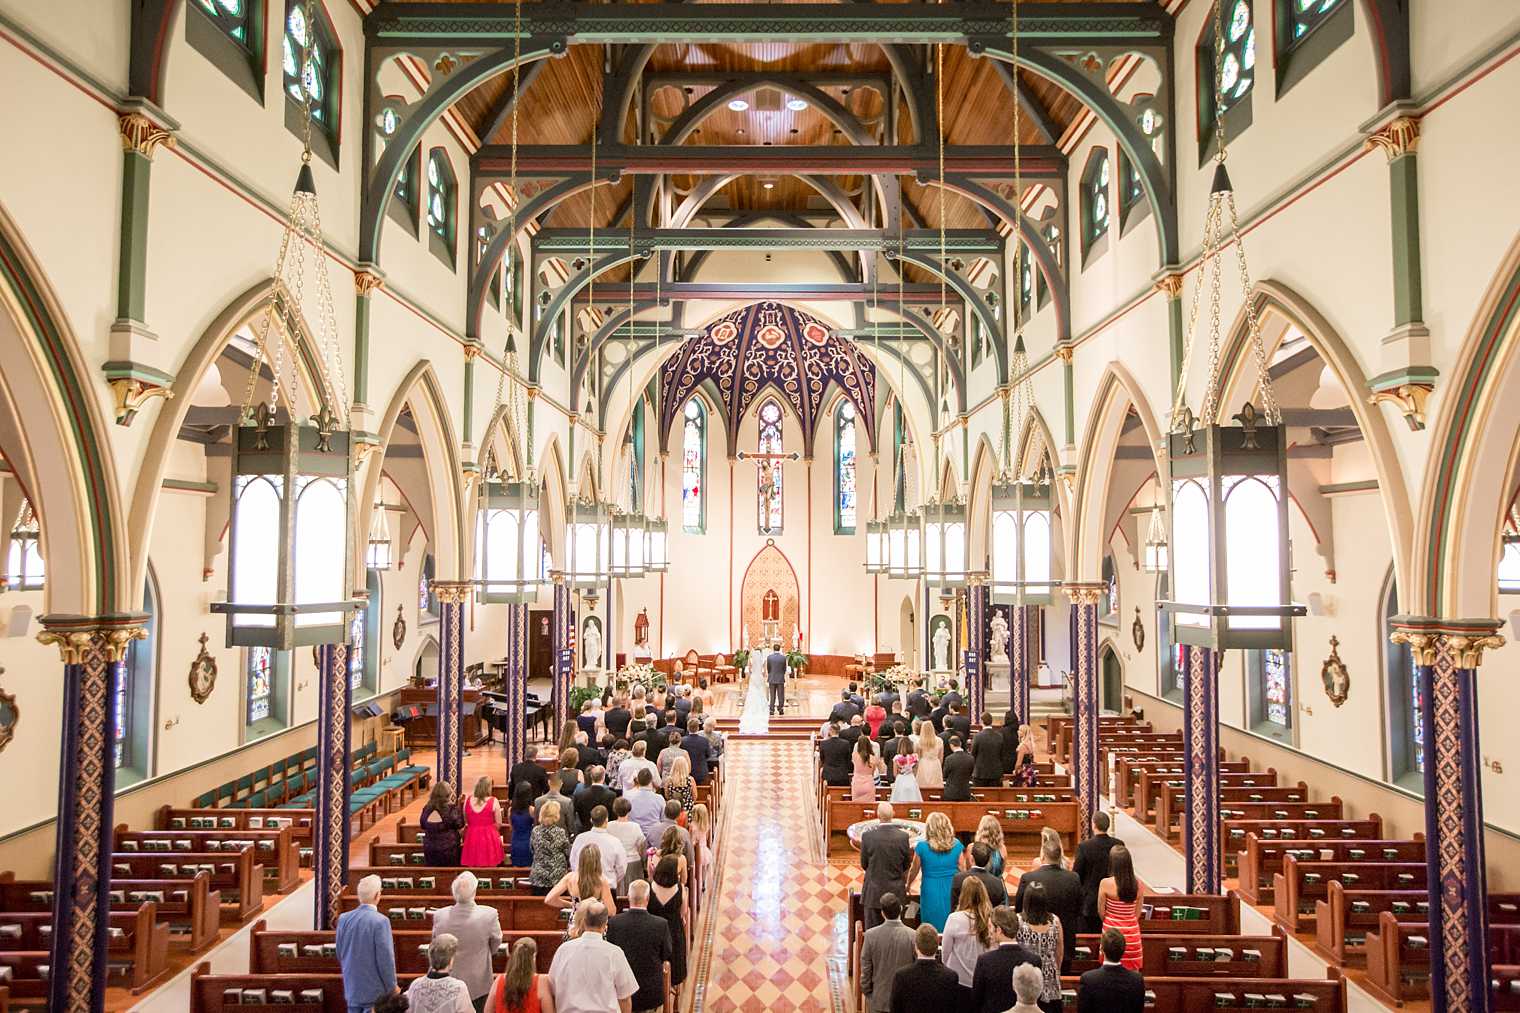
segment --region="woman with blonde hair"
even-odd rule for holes
[[[677,877],[683,883],[687,882],[688,867],[685,855],[685,844],[676,826],[666,828],[657,847],[649,850],[646,865],[646,872],[651,878],[661,862],[666,858],[674,858],[677,863]]]
[[[942,764],[944,752],[944,745],[935,733],[933,723],[927,720],[923,720],[918,723],[917,734],[917,764],[915,774],[918,785],[922,791],[943,790],[944,784]]]
[[[922,883],[920,889],[920,921],[942,932],[951,908],[951,889],[955,875],[963,863],[964,848],[955,835],[952,823],[945,813],[937,811],[928,815],[925,838],[915,846],[906,879],[906,892],[911,892],[915,880],[922,874]]]
[[[562,754],[567,750],[575,750],[579,728],[575,719],[567,719],[562,726],[562,730],[558,740],[557,751]]]
[[[569,872],[570,839],[561,819],[561,807],[558,801],[550,799],[539,809],[538,824],[533,828],[530,838],[532,861],[529,878],[530,887],[537,895],[544,895]]]
[[[709,807],[704,803],[698,803],[694,808],[690,824],[689,831],[693,846],[698,856],[698,860],[704,881],[709,880],[713,858],[712,825]]]
[[[691,764],[690,757],[684,750],[678,749],[672,761],[670,772],[664,783],[664,794],[667,799],[674,799],[680,802],[686,820],[688,823],[695,808],[695,795],[696,783],[691,774]]]
[[[1018,744],[1015,751],[1012,783],[1018,786],[1034,787],[1038,780],[1038,772],[1035,763],[1035,748],[1032,727],[1024,723],[1017,728]]]
[[[989,813],[981,818],[973,842],[985,844],[991,853],[991,857],[986,869],[991,875],[1002,878],[1007,862],[1007,851],[1001,826],[997,817]]]
[[[522,937],[512,946],[505,970],[494,982],[485,1005],[486,1013],[555,1013],[555,1006],[548,976],[536,973],[538,946],[532,937]]]
[[[463,805],[465,830],[460,857],[462,865],[474,868],[502,866],[505,858],[505,848],[501,835],[502,813],[492,793],[492,781],[487,775],[477,779],[471,798]]]
[[[969,875],[963,880],[955,911],[946,920],[941,942],[942,958],[945,965],[956,973],[962,987],[968,989],[972,986],[976,960],[993,946],[993,910],[984,884],[974,876]]]
[[[599,900],[606,906],[609,916],[616,914],[617,910],[612,889],[603,876],[603,863],[601,850],[596,847],[586,847],[579,854],[576,869],[567,871],[544,898],[544,903],[552,908],[570,909],[573,913],[582,901]]]

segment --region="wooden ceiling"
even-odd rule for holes
[[[847,73],[890,78],[891,67],[881,47],[864,44],[680,44],[659,46],[649,63],[645,76],[686,72],[754,71]],[[572,45],[565,57],[548,61],[526,92],[517,115],[519,144],[589,144],[602,104],[602,66],[608,55],[603,45]],[[1014,103],[992,60],[972,58],[962,47],[946,46],[943,51],[945,89],[943,104],[947,144],[1012,145]],[[720,108],[701,122],[684,143],[707,145],[814,145],[850,143],[827,117],[811,106],[797,111],[781,106],[762,109],[751,92],[747,111]],[[745,176],[724,186],[706,207],[740,212],[803,211],[827,207],[810,186],[794,177],[782,176],[767,181]],[[951,195],[941,200],[936,188],[904,180],[905,197],[927,226],[956,228],[985,226],[987,218],[973,202]],[[495,111],[512,87],[509,73],[487,81],[460,100],[457,107],[484,143],[507,144],[511,141],[510,116],[494,132],[490,129]],[[658,136],[686,106],[699,100],[714,87],[705,83],[652,88],[649,96],[650,122],[643,125],[645,141]],[[1059,137],[1081,113],[1080,103],[1058,86],[1021,70],[1017,78],[1028,95],[1047,111]],[[822,89],[882,133],[883,97],[874,87],[829,85]],[[556,227],[585,228],[592,218],[593,198],[584,194],[558,205],[546,223]],[[594,199],[596,227],[609,227],[614,213],[626,205],[630,182],[600,187]],[[1028,113],[1022,114],[1021,141],[1031,144],[1051,143]],[[834,179],[849,192],[856,192],[866,182],[858,176]],[[1084,0],[1023,0],[1024,5],[1080,2]],[[679,177],[671,181],[680,192],[697,180]],[[635,141],[635,114],[621,141]],[[905,116],[898,142],[911,141]],[[934,51],[917,50],[918,58],[934,61]]]

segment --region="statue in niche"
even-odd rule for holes
[[[581,664],[582,670],[597,670],[601,668],[602,652],[602,637],[600,624],[595,616],[591,616],[586,619],[583,629],[581,640],[582,654]]]
[[[989,655],[990,662],[995,664],[1008,663],[1007,646],[1010,634],[1009,626],[1002,609],[996,609],[990,622]]]
[[[934,632],[931,637],[933,669],[937,671],[949,671],[951,667],[950,661],[952,636],[948,617],[942,616],[937,616],[931,621],[934,628]]]

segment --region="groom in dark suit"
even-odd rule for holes
[[[766,660],[769,710],[770,714],[780,716],[784,710],[785,683],[787,666],[786,656],[774,645]]]

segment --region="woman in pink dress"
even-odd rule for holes
[[[885,766],[873,749],[871,740],[863,734],[857,740],[852,759],[851,802],[872,802],[876,801],[875,776],[885,771]]]
[[[1123,934],[1126,944],[1122,965],[1131,970],[1139,971],[1143,963],[1141,928],[1139,924],[1143,891],[1134,873],[1131,853],[1122,845],[1117,845],[1110,851],[1110,876],[1102,880],[1099,887],[1098,905],[1104,931],[1114,927]]]
[[[471,868],[493,867],[503,865],[505,850],[501,836],[502,813],[492,794],[491,778],[483,776],[476,782],[472,795],[463,806],[466,824],[461,854],[461,865]]]
[[[944,752],[944,745],[935,733],[933,723],[926,719],[920,722],[918,728],[916,778],[920,789],[926,791],[943,789],[944,784],[942,764]]]

